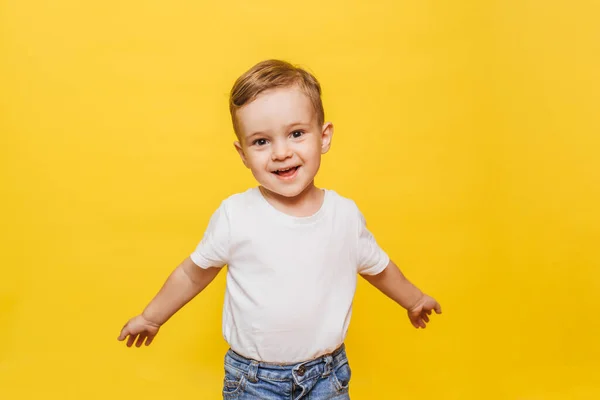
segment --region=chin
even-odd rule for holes
[[[270,192],[283,197],[289,198],[293,198],[298,196],[302,194],[306,189],[308,185],[299,186],[297,185],[291,185],[287,187],[281,187],[278,185],[273,185],[263,184],[262,186]]]
[[[281,189],[273,189],[266,187],[269,191],[283,197],[289,198],[293,198],[298,196],[299,195],[303,192],[303,190],[299,190]]]

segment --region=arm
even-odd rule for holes
[[[417,328],[425,328],[433,309],[439,315],[441,312],[441,307],[434,299],[422,292],[408,280],[394,263],[390,261],[386,268],[377,275],[360,275],[366,280],[391,299],[407,310],[412,324]]]
[[[160,290],[139,316],[133,318],[124,326],[118,339],[122,341],[129,336],[127,346],[131,347],[137,338],[136,346],[140,347],[146,338],[146,345],[149,345],[158,332],[159,328],[173,315],[210,284],[222,268],[212,268],[204,269],[199,267],[188,257],[172,272]]]
[[[154,298],[145,309],[142,314],[147,320],[159,325],[163,324],[182,307],[208,286],[220,271],[220,268],[212,268],[204,269],[199,267],[188,257],[172,272],[163,286]]]

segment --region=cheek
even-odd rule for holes
[[[320,143],[313,141],[302,147],[303,148],[299,150],[299,154],[301,158],[302,158],[304,162],[317,163],[319,162],[321,155],[321,150]]]
[[[248,153],[247,160],[248,166],[252,169],[264,169],[268,162],[269,156],[267,151],[259,151],[255,152]]]

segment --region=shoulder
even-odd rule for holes
[[[254,187],[242,192],[233,194],[222,201],[219,208],[229,216],[235,216],[241,213],[246,214],[250,211],[253,211],[258,206],[260,193],[258,188]]]
[[[360,211],[355,201],[351,199],[340,194],[333,190],[327,190],[327,192],[336,211],[336,212],[340,212],[349,216],[352,217],[360,216]]]
[[[235,206],[246,203],[250,199],[254,197],[256,188],[250,188],[248,190],[230,195],[222,201],[222,204],[229,206]]]

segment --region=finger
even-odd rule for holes
[[[439,303],[436,303],[434,307],[435,311],[437,314],[441,314],[442,312],[441,307]]]
[[[136,333],[135,335],[131,334],[130,334],[127,342],[127,346],[130,347],[133,345],[138,335]]]
[[[146,341],[145,345],[148,346],[151,344],[155,336],[153,335],[149,335],[146,340]]]
[[[427,314],[428,313],[424,313],[421,317],[427,324],[430,320]]]
[[[136,344],[136,347],[141,347],[145,340],[147,336],[146,334],[140,334],[138,337]]]
[[[122,341],[127,337],[129,333],[125,326],[123,327],[117,340]]]
[[[427,310],[427,314],[430,315],[432,314],[432,311],[431,310]]]

